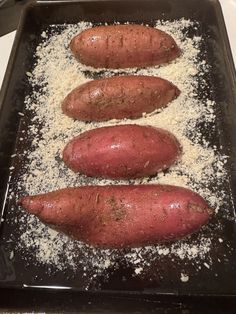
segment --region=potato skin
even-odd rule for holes
[[[168,241],[173,241],[190,234],[200,229],[200,227],[208,221],[212,212],[202,197],[188,189],[180,187],[167,185],[123,185],[118,186],[88,186],[64,189],[40,195],[23,197],[19,202],[28,212],[37,216],[46,224],[54,225],[56,229],[76,239],[91,245],[106,248],[113,248],[136,247],[155,244]]]
[[[158,77],[148,76],[117,76],[113,77],[91,81],[81,85],[71,91],[62,103],[62,112],[70,117],[84,121],[105,121],[111,119],[119,119],[128,118],[133,119],[141,117],[144,112],[149,113],[159,108],[165,107],[173,100],[179,96],[180,92],[178,88],[175,85],[168,81]]]
[[[126,179],[142,177],[152,175],[171,166],[177,160],[181,153],[181,149],[180,144],[176,138],[172,134],[165,130],[149,126],[133,125],[128,124],[97,128],[85,132],[71,140],[66,146],[63,151],[63,159],[66,165],[75,172],[79,172],[87,175],[87,176],[108,178],[115,179],[122,178]]]
[[[150,27],[134,24],[132,25],[115,25],[94,27],[81,32],[73,38],[70,43],[70,48],[75,57],[83,64],[97,68],[120,68],[141,67],[145,67],[167,63],[175,59],[180,55],[180,51],[174,39],[168,34],[160,30]]]

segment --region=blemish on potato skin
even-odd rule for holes
[[[97,205],[99,202],[99,200],[100,196],[98,192],[96,195],[96,198],[95,201]]]
[[[200,206],[201,205],[191,202],[189,202],[187,207],[189,211],[191,211],[200,213],[209,212],[207,213],[211,214],[213,213],[212,209]]]
[[[98,219],[98,224],[102,226],[101,227],[100,231],[101,231],[103,226],[104,227],[107,225],[108,221],[107,217],[108,218],[106,215],[100,214],[102,215],[99,215],[97,219]]]
[[[165,192],[172,192],[174,190],[173,187],[166,185],[162,185],[161,188],[162,191]]]
[[[160,192],[154,192],[154,195],[157,199],[160,195]]]
[[[208,212],[209,215],[213,215],[214,214],[214,210],[212,208],[208,207],[204,209]]]
[[[126,216],[127,213],[125,207],[124,209],[124,204],[119,205],[113,194],[108,200],[108,203],[111,207],[111,216],[113,220],[118,221],[123,220]]]
[[[164,216],[167,217],[168,215],[167,209],[164,207],[163,206],[163,210],[162,208]]]

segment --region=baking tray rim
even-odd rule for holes
[[[15,289],[38,291],[38,290],[47,291],[52,290],[57,291],[69,291],[94,295],[95,294],[101,294],[110,296],[114,295],[121,296],[137,296],[153,295],[157,296],[188,297],[199,298],[212,297],[210,298],[219,297],[225,298],[230,297],[236,297],[236,290],[234,294],[226,293],[228,294],[206,293],[203,294],[199,293],[189,295],[184,293],[179,293],[179,291],[169,292],[162,292],[157,289],[146,289],[138,291],[126,290],[128,291],[110,290],[93,290],[85,291],[73,286],[67,287],[68,286],[38,285],[31,285],[15,283],[15,284],[0,282],[0,289]],[[65,4],[93,2],[125,2],[126,0],[33,0],[26,5],[22,11],[16,33],[6,69],[0,93],[0,115],[4,105],[4,101],[8,88],[13,70],[16,57],[26,19],[29,12],[35,7],[39,7],[49,5]],[[210,1],[215,2],[216,6],[219,29],[221,33],[227,72],[231,75],[228,79],[231,85],[234,98],[236,103],[236,72],[231,48],[225,22],[221,5],[219,0],[212,0]],[[130,2],[143,2],[143,0],[128,0]]]

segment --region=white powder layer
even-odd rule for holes
[[[189,20],[182,19],[177,21],[157,22],[156,27],[163,30],[172,35],[181,49],[182,53],[178,59],[167,65],[142,69],[110,70],[97,70],[84,66],[75,60],[70,51],[68,45],[72,36],[93,25],[83,22],[76,25],[64,25],[63,30],[57,32],[57,26],[52,26],[42,33],[42,43],[37,47],[36,56],[36,63],[33,71],[26,73],[33,88],[33,93],[26,97],[24,117],[33,112],[33,116],[28,129],[28,137],[32,138],[32,150],[26,154],[28,159],[22,166],[23,172],[16,193],[16,198],[22,196],[22,190],[26,194],[34,194],[43,193],[66,187],[93,184],[97,184],[162,183],[188,187],[202,195],[217,212],[222,204],[225,195],[223,191],[217,192],[217,187],[223,182],[226,174],[224,168],[226,157],[219,154],[216,148],[210,145],[198,126],[201,121],[205,126],[214,125],[215,117],[215,102],[204,97],[200,101],[197,97],[199,82],[204,86],[203,74],[209,70],[205,60],[199,60],[201,37],[188,38],[185,34],[186,29],[197,26]],[[165,128],[174,134],[180,142],[183,148],[182,159],[167,172],[159,174],[152,178],[145,178],[132,181],[114,181],[89,178],[74,173],[66,167],[61,159],[61,154],[65,145],[70,139],[84,131],[97,127],[128,123],[132,123]],[[92,78],[95,73],[107,77],[116,74],[155,75],[166,79],[177,85],[181,92],[180,96],[166,108],[150,114],[143,114],[142,118],[134,120],[111,121],[99,123],[86,123],[74,120],[62,114],[61,103],[66,95],[74,88]],[[36,256],[38,263],[53,265],[59,269],[84,267],[84,277],[89,269],[95,272],[101,272],[115,264],[120,252],[116,250],[101,250],[92,248],[58,233],[43,225],[37,218],[24,213],[19,223],[23,225],[18,248]],[[123,253],[123,259],[135,266],[137,275],[154,260],[161,256],[169,256],[178,260],[194,260],[199,266],[199,261],[206,261],[212,244],[212,239],[204,237],[204,229],[194,241],[183,240],[173,244],[146,247],[141,249],[133,249]],[[209,182],[214,182],[216,192],[212,192]],[[79,251],[80,257],[77,261]]]

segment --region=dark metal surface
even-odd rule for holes
[[[0,36],[2,36],[17,29],[21,13],[27,3],[32,2],[36,2],[33,0],[5,0],[2,2],[0,2]]]
[[[109,313],[113,314],[124,314],[128,313],[133,314],[211,314],[235,314],[236,300],[231,298],[194,298],[192,297],[184,298],[173,296],[158,297],[156,296],[143,296],[135,297],[130,296],[104,295],[89,293],[85,293],[58,291],[47,291],[37,290],[39,291],[24,290],[0,289],[0,312],[7,313],[76,313],[105,314]]]
[[[215,91],[215,99],[222,109],[218,127],[224,134],[215,140],[225,143],[226,148],[231,147],[230,171],[232,176],[231,190],[233,198],[236,198],[236,177],[235,173],[236,147],[236,88],[234,68],[221,10],[218,2],[210,0],[199,1],[195,0],[158,0],[156,1],[83,1],[76,3],[60,3],[56,1],[34,5],[30,5],[23,15],[16,38],[0,97],[0,162],[1,166],[0,173],[1,178],[0,187],[0,203],[5,204],[5,196],[7,192],[8,170],[10,163],[10,155],[14,153],[19,122],[19,117],[17,113],[23,109],[23,100],[29,89],[25,75],[26,70],[32,66],[33,62],[32,56],[39,41],[41,31],[50,24],[75,23],[83,19],[95,22],[129,21],[148,22],[158,19],[176,19],[184,17],[194,19],[200,22],[202,34],[206,42],[207,60],[212,66],[210,77],[211,83]],[[221,275],[216,279],[213,272],[210,276],[204,273],[189,284],[184,286],[179,283],[175,283],[175,272],[171,267],[167,269],[171,276],[163,286],[156,288],[155,284],[145,293],[151,294],[166,293],[187,295],[191,294],[202,295],[212,294],[221,295],[236,295],[236,253],[235,251],[225,269],[223,264],[217,264],[215,270]],[[63,273],[51,278],[44,276],[45,271],[44,267],[40,268],[34,265],[30,268],[25,269],[24,262],[19,255],[14,262],[10,262],[4,248],[5,244],[0,238],[0,286],[22,287],[24,283],[31,285],[50,285],[69,286],[81,288],[75,284],[76,280],[68,278]],[[109,282],[103,284],[103,289],[107,291],[122,290],[137,290],[142,294],[146,282],[134,281],[130,278],[131,285],[124,287],[119,279],[119,272]],[[232,249],[235,249],[236,239],[235,222],[225,222],[224,236],[231,241]],[[9,227],[3,224],[1,231],[2,236],[15,231]],[[33,276],[40,273],[40,280]],[[3,206],[5,210],[5,215],[8,215],[7,207]],[[234,213],[231,207],[232,216]]]

